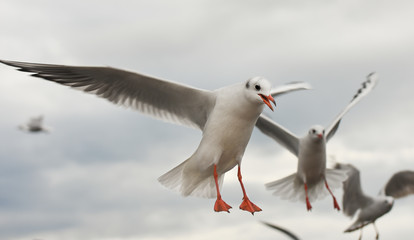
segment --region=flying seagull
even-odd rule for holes
[[[379,239],[379,233],[375,223],[376,220],[391,210],[394,203],[394,199],[396,199],[404,197],[414,193],[414,171],[402,171],[395,173],[381,190],[378,196],[373,197],[365,195],[361,187],[360,176],[359,170],[351,164],[345,164],[337,163],[335,166],[336,169],[343,169],[348,171],[349,178],[343,183],[343,211],[345,215],[356,218],[355,222],[343,232],[351,232],[360,229],[360,234],[359,239],[362,239],[362,228],[371,223],[373,224],[376,234],[376,239]]]
[[[326,169],[326,143],[333,137],[339,126],[341,119],[350,109],[373,89],[377,82],[377,74],[372,73],[367,76],[367,80],[362,83],[362,86],[354,96],[350,102],[344,109],[327,128],[317,125],[313,126],[304,137],[300,138],[286,129],[262,114],[257,121],[256,125],[262,132],[275,140],[296,156],[298,157],[298,163],[297,172],[286,177],[266,184],[267,189],[273,191],[273,194],[280,196],[284,199],[288,199],[293,201],[302,200],[306,202],[306,206],[308,211],[312,210],[311,201],[324,197],[328,193],[323,189],[326,188],[332,197],[334,202],[334,209],[341,210],[330,188],[338,188],[346,178],[346,173],[340,170]]]
[[[18,126],[19,129],[26,132],[34,133],[38,133],[43,132],[48,133],[52,130],[50,128],[43,125],[43,116],[39,116],[37,117],[33,117],[26,123]]]
[[[193,195],[202,197],[217,198],[214,207],[215,211],[228,211],[231,207],[223,201],[219,190],[222,185],[224,174],[238,164],[238,177],[243,193],[243,201],[239,208],[253,213],[262,210],[251,202],[247,196],[243,185],[240,166],[243,154],[250,138],[255,123],[266,104],[273,111],[272,103],[276,105],[273,96],[291,91],[291,88],[283,89],[278,92],[271,92],[271,84],[263,77],[254,77],[246,81],[212,91],[198,89],[180,84],[140,74],[109,67],[94,67],[42,64],[0,60],[3,63],[15,67],[24,72],[30,72],[34,76],[75,88],[105,98],[113,103],[131,107],[143,113],[159,119],[200,129],[203,133],[200,144],[191,157],[170,171],[160,177],[159,181],[165,186],[180,191],[183,196]],[[302,89],[307,87],[299,84],[295,88]]]

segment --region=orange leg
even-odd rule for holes
[[[238,169],[238,177],[243,193],[243,201],[239,208],[243,210],[248,211],[254,215],[254,212],[262,211],[263,210],[251,202],[247,196],[244,186],[242,182],[242,178],[240,166],[239,164]]]
[[[219,190],[218,179],[217,168],[215,164],[214,166],[214,171],[213,175],[214,175],[215,182],[217,193],[217,199],[214,206],[214,211],[218,212],[223,211],[227,211],[229,214],[229,209],[233,207],[230,206],[222,200],[221,195]]]
[[[306,198],[306,203],[307,209],[309,212],[312,208],[312,207],[309,200],[308,193],[308,187],[305,181],[304,186]]]
[[[333,198],[334,204],[334,209],[338,209],[336,210],[340,211],[340,208],[337,202],[335,197],[330,189],[326,180],[326,178],[324,178],[325,184],[326,187],[329,192]]]

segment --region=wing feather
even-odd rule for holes
[[[371,72],[367,77],[366,81],[363,82],[361,87],[354,96],[350,102],[343,110],[335,119],[327,129],[326,127],[326,141],[330,141],[328,140],[334,135],[338,128],[341,120],[344,115],[358,102],[369,93],[370,93],[373,88],[374,88],[378,81],[378,76],[375,72]]]
[[[292,82],[278,87],[271,90],[271,94],[273,98],[274,97],[282,95],[293,91],[302,90],[307,90],[312,89],[310,84],[303,82]]]
[[[108,67],[86,67],[43,64],[0,60],[4,64],[17,67],[19,71],[28,72],[32,73],[32,76],[38,77],[93,94],[106,99],[114,103],[133,108],[144,113],[163,120],[203,129],[209,114],[215,103],[215,96],[214,92],[202,90],[179,84],[144,75]]]
[[[395,198],[401,198],[407,196],[411,194],[414,194],[414,171],[410,171],[406,170],[408,171],[401,171],[397,173],[394,174],[387,183],[385,187],[385,195],[394,197]]]
[[[372,198],[364,194],[361,187],[360,174],[359,170],[350,164],[344,164],[338,163],[335,165],[335,169],[344,169],[348,171],[348,179],[343,182],[343,202],[342,200],[344,214],[351,217],[360,209],[367,206],[373,202]]]
[[[294,134],[280,125],[273,121],[262,113],[256,123],[256,127],[266,135],[274,139],[275,140],[296,156],[298,156],[299,140],[299,138]]]

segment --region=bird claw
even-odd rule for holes
[[[338,203],[337,202],[335,197],[333,198],[334,202],[334,209],[338,210],[339,212],[340,210],[340,208]]]
[[[226,203],[220,198],[218,198],[215,203],[214,207],[214,211],[218,212],[225,211],[229,213],[229,209],[233,208],[232,207]]]
[[[248,211],[254,215],[254,212],[258,212],[263,210],[261,208],[257,206],[253,203],[246,197],[245,197],[239,208],[243,210]]]
[[[312,207],[308,198],[306,198],[306,206],[308,211],[311,211],[312,209]]]

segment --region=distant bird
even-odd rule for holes
[[[223,201],[219,190],[222,184],[225,172],[238,165],[238,177],[243,193],[243,201],[239,208],[253,213],[262,210],[254,204],[248,198],[243,185],[240,166],[243,155],[256,121],[263,109],[265,104],[273,110],[271,103],[276,104],[271,93],[271,85],[268,80],[261,77],[255,77],[246,81],[212,91],[202,90],[144,75],[108,67],[83,67],[30,63],[0,60],[4,64],[16,67],[21,71],[34,73],[33,76],[41,78],[95,94],[116,104],[120,104],[131,107],[141,112],[163,120],[194,127],[203,131],[203,136],[198,147],[192,156],[172,170],[161,176],[159,180],[164,186],[179,190],[183,196],[193,195],[202,197],[217,198],[214,208],[215,211],[228,211],[231,207]],[[289,88],[275,94],[292,91]],[[302,89],[303,85],[297,88]]]
[[[343,183],[343,211],[345,215],[356,218],[355,222],[343,232],[350,232],[361,229],[359,239],[362,239],[362,228],[371,223],[373,224],[376,234],[376,239],[379,239],[379,233],[375,223],[376,220],[391,210],[394,203],[394,199],[396,199],[404,197],[414,193],[414,171],[401,171],[394,174],[388,181],[377,197],[372,197],[365,195],[361,187],[360,176],[359,170],[351,164],[345,164],[337,163],[335,167],[337,169],[343,169],[348,171],[349,178]]]
[[[324,189],[325,186],[333,199],[335,209],[341,210],[330,188],[336,188],[340,187],[342,182],[346,179],[346,175],[343,171],[326,168],[326,144],[333,136],[338,128],[342,118],[350,109],[373,89],[377,82],[377,76],[374,72],[367,76],[367,80],[363,82],[361,87],[351,101],[327,128],[317,125],[313,126],[304,137],[300,138],[286,129],[262,114],[257,121],[256,125],[262,132],[275,140],[296,156],[298,157],[298,163],[297,172],[279,180],[266,184],[267,189],[273,191],[275,195],[281,196],[284,199],[288,199],[293,201],[302,200],[306,202],[306,206],[308,211],[312,210],[311,201],[324,197],[327,193]]]
[[[51,131],[51,128],[43,125],[43,116],[40,116],[31,118],[30,119],[26,124],[19,125],[18,128],[21,130],[26,132],[37,133],[43,132],[48,133]]]
[[[277,225],[262,221],[261,221],[263,224],[271,228],[281,232],[290,237],[291,239],[296,240],[300,240],[298,236],[297,238],[297,235],[296,235],[291,231],[285,228],[278,226]]]

